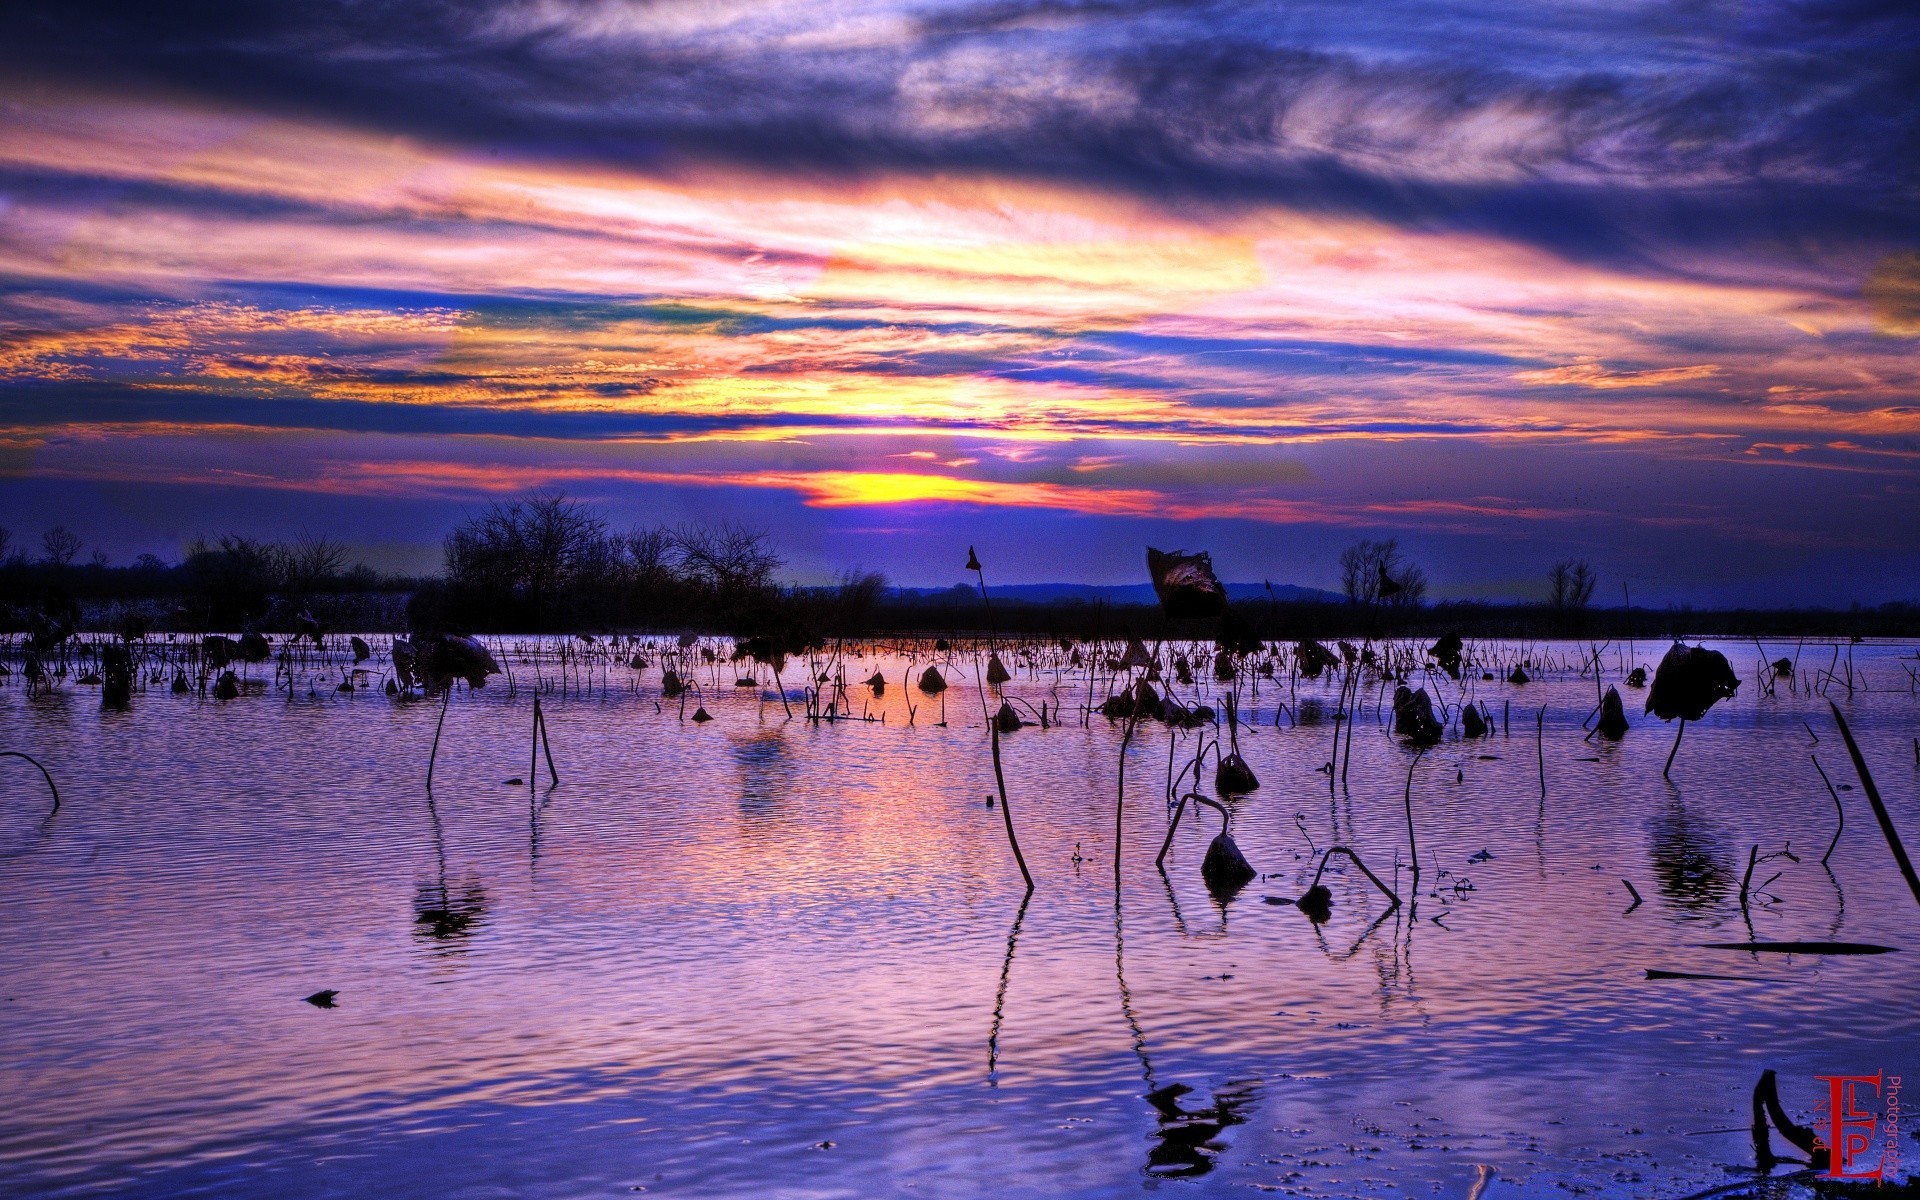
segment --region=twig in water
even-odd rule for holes
[[[1034,882],[1017,841],[1001,765],[999,728],[996,723],[991,725],[991,735],[992,755],[1001,810],[1010,844],[1030,895],[1034,889]]]
[[[1319,885],[1321,876],[1324,872],[1328,862],[1334,853],[1341,853],[1355,863],[1372,883],[1398,907],[1402,902],[1397,893],[1372,872],[1355,852],[1343,845],[1337,845],[1330,848],[1322,857],[1320,865],[1308,890],[1310,892]]]
[[[1416,893],[1419,885],[1420,872],[1415,834],[1415,828],[1411,806],[1411,783],[1415,769],[1424,752],[1424,746],[1417,751],[1410,765],[1403,797],[1408,830],[1413,883]]]
[[[1545,704],[1539,710],[1536,717],[1537,739],[1537,751],[1540,789],[1542,800],[1546,798],[1546,782],[1544,768],[1544,718]]]
[[[989,1056],[988,1071],[990,1086],[998,1087],[996,1075],[999,1043],[999,1034],[1003,1019],[1006,996],[1010,981],[1011,967],[1021,929],[1032,894],[1031,886],[1023,899],[1010,930],[1006,955],[1003,961],[1003,969],[996,997],[992,1024],[989,1035]]]
[[[430,757],[426,781],[426,790],[431,796],[431,785],[435,763],[437,759],[437,750],[446,713],[453,689],[449,682],[443,700],[443,706],[437,724]]]
[[[1844,809],[1835,789],[1816,756],[1810,754],[1810,759],[1815,766],[1827,788],[1835,804],[1838,817],[1838,824],[1831,843],[1820,861],[1825,867],[1839,841],[1844,828]]]
[[[1676,737],[1663,770],[1663,778],[1670,778],[1670,770],[1685,730],[1687,720],[1683,717],[1679,719]]]
[[[536,728],[540,744],[544,751],[550,777],[550,786],[557,787],[560,782],[554,762],[547,725],[539,699],[536,694],[534,709]],[[535,769],[530,764],[529,777],[529,786],[531,787]]]
[[[1625,911],[1629,913],[1642,904],[1643,900],[1635,887],[1630,880],[1623,878],[1622,881],[1633,898],[1633,904]]]
[[[48,785],[53,798],[53,806],[50,811],[49,816],[57,812],[60,806],[58,791],[50,774],[40,762],[29,755],[19,751],[0,751],[0,757],[15,757],[25,760],[39,769]]]
[[[1831,708],[1877,820],[1901,871],[1917,902],[1920,902],[1920,879],[1900,839],[1849,727],[1836,704],[1830,701]]]

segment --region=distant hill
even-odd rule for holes
[[[1116,585],[1096,585],[1065,583],[1039,583],[1011,585],[989,584],[990,599],[1041,604],[1067,602],[1152,605],[1157,601],[1150,584]],[[1272,599],[1284,602],[1339,602],[1345,600],[1344,594],[1291,584],[1273,584],[1270,592],[1262,583],[1227,583],[1226,587],[1231,601],[1250,601]],[[931,600],[963,592],[976,598],[979,594],[974,583],[958,583],[949,588],[899,588],[905,596]]]

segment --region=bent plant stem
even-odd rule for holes
[[[1000,735],[998,727],[995,723],[991,728],[992,757],[1001,810],[1009,842],[1025,882],[1028,896],[1033,892],[1035,885],[1017,840],[1002,769],[1000,750]],[[1021,910],[1024,916],[1024,902]]]
[[[1182,796],[1176,806],[1165,838],[1155,861],[1156,868],[1165,874],[1164,860],[1167,855],[1185,809],[1188,796]]]
[[[1546,780],[1544,766],[1544,720],[1545,704],[1539,710],[1536,717],[1537,747],[1537,754],[1540,790],[1542,801],[1546,796]]]
[[[1916,900],[1920,903],[1920,879],[1897,833],[1887,809],[1847,723],[1836,704],[1830,701],[1830,706],[1873,811],[1901,872]]]
[[[540,740],[550,775],[550,786],[557,787],[560,782],[551,748],[550,737],[543,710],[539,708],[536,696],[536,713]],[[529,780],[530,787],[533,776],[530,769]]]
[[[1663,778],[1670,778],[1670,770],[1686,728],[1686,720],[1683,716],[1679,721],[1676,737],[1663,770]]]
[[[1836,831],[1830,844],[1820,861],[1822,865],[1826,866],[1839,841],[1844,829],[1844,808],[1833,785],[1815,755],[1810,754],[1810,758],[1820,775],[1835,804],[1838,820]]]
[[[529,766],[526,779],[530,792],[534,791],[537,773],[539,746],[542,724],[542,713],[540,700],[537,692],[534,697],[530,749]]]
[[[1133,704],[1124,733],[1119,756],[1115,824],[1114,874],[1116,890],[1120,884],[1123,825],[1125,767],[1126,755],[1137,725],[1140,700],[1136,690],[1133,697]]]
[[[1424,753],[1425,747],[1418,749],[1409,767],[1403,798],[1408,831],[1413,883],[1416,893],[1419,884],[1420,872],[1414,821],[1411,806],[1411,784],[1415,769]]]
[[[1332,855],[1336,853],[1343,854],[1357,865],[1366,876],[1392,903],[1397,908],[1402,902],[1397,893],[1377,876],[1354,851],[1343,845],[1337,845],[1329,848],[1322,857],[1320,865],[1309,888],[1318,886],[1321,878]]]
[[[1017,943],[1032,895],[1031,885],[1022,900],[1010,930],[1005,958],[997,992],[989,1038],[989,1085],[997,1087],[996,1075],[999,1046],[999,1035],[1003,1020],[1012,964],[1015,954]]]
[[[53,798],[53,806],[48,816],[58,812],[60,805],[59,794],[50,773],[38,760],[23,752],[10,751],[0,751],[0,757],[14,757],[22,759],[39,769],[49,788]]]
[[[453,688],[449,682],[444,696],[442,709],[438,719],[430,757],[426,781],[427,792],[431,796],[431,787],[438,746]]]

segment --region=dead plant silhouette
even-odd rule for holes
[[[1000,730],[996,724],[991,734],[992,757],[995,773],[995,779],[1000,801],[1000,807],[1009,843],[1026,884],[1027,896],[1031,896],[1035,885],[1017,840],[1002,768],[1000,750]],[[1024,901],[1021,914],[1024,915]],[[1012,955],[1009,948],[1009,962]]]
[[[9,757],[22,759],[40,771],[51,793],[53,803],[48,815],[51,816],[59,811],[60,801],[58,790],[50,773],[45,766],[36,759],[24,752],[7,750],[0,752],[0,758]]]
[[[1219,1137],[1227,1129],[1247,1122],[1246,1112],[1256,1097],[1255,1086],[1249,1083],[1231,1084],[1214,1092],[1212,1104],[1188,1110],[1180,1101],[1194,1090],[1182,1083],[1173,1083],[1149,1092],[1146,1098],[1157,1114],[1156,1143],[1149,1151],[1145,1173],[1152,1178],[1191,1179],[1211,1173],[1217,1155],[1228,1147]]]
[[[1716,651],[1676,642],[1668,651],[1656,669],[1645,709],[1664,721],[1681,720],[1662,777],[1668,777],[1688,720],[1700,720],[1717,701],[1734,695],[1741,684],[1724,655]]]
[[[1181,551],[1165,552],[1149,546],[1146,550],[1147,566],[1151,582],[1164,614],[1169,620],[1206,620],[1218,617],[1228,609],[1226,591],[1214,572],[1210,554],[1206,552],[1190,554]]]
[[[1295,660],[1300,674],[1309,679],[1316,679],[1328,668],[1338,666],[1341,661],[1338,656],[1317,641],[1303,640],[1295,646]]]
[[[1893,823],[1889,813],[1848,724],[1835,703],[1828,701],[1873,812],[1898,866],[1916,901],[1920,903],[1920,880]]]
[[[1403,685],[1396,688],[1393,703],[1394,731],[1417,746],[1430,746],[1440,741],[1444,733],[1444,728],[1434,715],[1431,698],[1425,688],[1411,689]]]
[[[105,709],[125,710],[131,707],[131,691],[133,679],[133,664],[130,650],[124,645],[108,645],[101,649],[101,664],[102,686],[101,707]]]
[[[1622,739],[1630,727],[1624,712],[1623,702],[1616,688],[1609,686],[1602,700],[1600,716],[1595,729],[1602,736],[1614,742]]]
[[[1401,594],[1404,585],[1390,577],[1386,564],[1382,561],[1378,566],[1378,581],[1376,595],[1381,600],[1386,600]]]
[[[1202,878],[1210,894],[1222,902],[1229,900],[1257,876],[1230,833],[1231,813],[1219,802],[1192,792],[1185,799],[1214,809],[1222,818],[1222,829],[1209,843],[1201,868]]]

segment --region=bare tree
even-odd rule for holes
[[[63,525],[57,525],[43,533],[42,544],[47,561],[57,566],[63,567],[69,565],[77,555],[82,547],[82,539]]]
[[[636,527],[620,539],[625,566],[636,589],[645,592],[658,592],[672,582],[673,570],[674,539],[670,531],[662,527],[644,528]]]
[[[0,527],[0,562],[4,562],[7,558],[12,541],[12,535],[11,530],[5,527]]]
[[[293,595],[302,596],[320,587],[340,574],[346,566],[347,552],[345,545],[324,535],[316,535],[303,530],[300,536],[284,549],[285,588]]]
[[[772,551],[767,533],[728,520],[717,525],[684,525],[671,532],[673,551],[680,574],[687,580],[711,589],[724,601],[740,599],[769,590],[782,560]]]
[[[1583,560],[1568,559],[1557,563],[1549,571],[1549,606],[1558,611],[1575,611],[1585,609],[1590,602],[1598,580],[1588,563]]]
[[[1400,552],[1396,539],[1378,540],[1364,539],[1347,548],[1340,557],[1343,590],[1351,603],[1370,606],[1381,602],[1396,607],[1417,607],[1424,603],[1427,587],[1425,571]],[[1386,589],[1391,595],[1382,595],[1382,579],[1394,585]]]
[[[887,587],[889,582],[884,574],[859,568],[850,568],[842,572],[836,596],[836,604],[840,618],[845,628],[856,629],[864,627]]]
[[[1576,624],[1581,620],[1596,588],[1597,577],[1586,560],[1568,559],[1555,563],[1548,573],[1549,587],[1547,603],[1554,616],[1556,624],[1564,629]]]
[[[537,610],[546,598],[566,585],[605,568],[610,554],[605,523],[590,507],[557,491],[538,491],[516,499],[496,502],[449,534],[445,547],[449,576],[456,584],[526,594]]]

